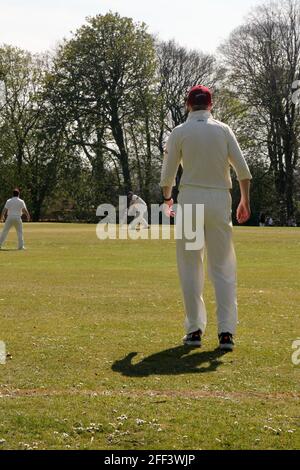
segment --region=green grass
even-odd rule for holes
[[[277,229],[235,228],[235,239],[239,265],[238,275],[240,324],[234,353],[222,355],[217,350],[217,336],[212,286],[206,283],[206,300],[209,317],[209,323],[202,350],[188,351],[181,347],[183,332],[183,310],[177,276],[174,241],[98,241],[93,225],[25,224],[26,252],[1,251],[0,340],[4,341],[12,358],[0,367],[0,449],[55,449],[296,449],[300,447],[300,367],[292,364],[292,342],[300,337],[300,229]],[[15,248],[15,237],[12,233],[5,248]]]

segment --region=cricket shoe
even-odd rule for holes
[[[234,349],[234,345],[233,336],[231,333],[222,333],[218,335],[219,337],[219,346],[221,350],[226,351],[231,351]]]
[[[195,332],[188,334],[183,338],[183,344],[187,346],[196,347],[201,347],[202,332],[200,329]]]

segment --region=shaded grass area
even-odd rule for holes
[[[174,241],[97,240],[94,225],[25,224],[27,252],[0,251],[0,267],[3,281],[0,297],[0,339],[5,342],[12,359],[0,367],[0,434],[1,448],[145,448],[149,449],[272,448],[300,448],[299,424],[300,368],[292,364],[292,342],[300,336],[300,229],[235,228],[235,237],[239,266],[238,272],[240,317],[236,352],[224,355],[218,351],[213,292],[210,283],[206,284],[206,300],[209,317],[209,324],[202,350],[191,351],[180,345],[183,333],[183,310],[177,276]],[[14,235],[10,235],[7,249],[14,249]]]

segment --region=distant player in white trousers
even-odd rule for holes
[[[212,105],[212,92],[206,87],[199,85],[190,90],[187,99],[187,109],[189,113],[187,121],[174,129],[168,140],[163,166],[160,185],[163,189],[164,201],[171,209],[173,205],[172,192],[179,165],[183,165],[183,170],[178,201],[184,211],[184,204],[204,204],[204,231],[209,273],[214,285],[217,307],[219,345],[222,350],[232,350],[234,346],[233,336],[235,335],[238,318],[237,313],[236,278],[236,260],[232,237],[232,203],[230,191],[232,184],[230,173],[230,165],[234,168],[238,178],[241,192],[241,199],[237,212],[238,223],[244,223],[250,219],[250,182],[252,176],[233,132],[227,125],[214,119],[211,113]],[[207,322],[206,308],[203,298],[204,276],[204,249],[195,252],[186,250],[186,240],[176,240],[178,270],[182,288],[186,315],[186,335],[183,339],[184,344],[196,347],[201,347],[201,340],[206,328]]]
[[[25,203],[20,197],[20,192],[17,188],[13,192],[13,197],[7,201],[1,215],[1,221],[4,221],[6,217],[6,219],[4,227],[0,237],[0,249],[5,241],[10,230],[12,226],[16,229],[18,240],[18,250],[25,250],[24,244],[23,233],[22,214],[24,213],[26,215],[28,222],[30,219],[30,215],[28,211]]]
[[[129,206],[128,209],[128,215],[131,216],[135,217],[135,216],[139,215],[139,220],[136,219],[135,221],[131,223],[131,228],[136,229],[138,225],[144,228],[144,229],[148,229],[149,228],[149,224],[148,223],[143,216],[147,211],[147,207],[146,203],[143,199],[136,195],[131,191],[127,194]]]

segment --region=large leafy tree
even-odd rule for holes
[[[6,191],[13,186],[17,185],[24,189],[23,195],[27,198],[35,221],[39,219],[43,203],[47,195],[51,193],[57,182],[59,157],[60,157],[60,135],[51,131],[47,124],[47,116],[48,110],[45,105],[44,94],[44,80],[49,60],[47,56],[41,55],[34,55],[15,47],[3,46],[0,50],[1,106],[0,127],[0,150],[2,171],[0,175],[1,185]],[[1,194],[4,199],[6,194]]]
[[[86,24],[79,28],[71,40],[64,42],[58,52],[52,74],[48,79],[49,99],[57,111],[58,119],[65,129],[67,144],[79,147],[83,156],[89,161],[94,175],[94,181],[98,181],[98,187],[101,198],[107,195],[111,181],[108,176],[115,172],[115,180],[119,185],[118,189],[127,191],[132,188],[131,160],[127,136],[130,129],[145,113],[141,108],[143,99],[147,101],[154,83],[155,67],[155,53],[152,37],[148,34],[145,24],[135,24],[132,19],[121,17],[117,14],[108,13],[107,15],[98,15],[88,19]]]
[[[299,157],[300,110],[292,100],[292,83],[300,77],[300,1],[288,0],[279,4],[265,5],[258,7],[245,24],[234,31],[228,41],[221,49],[225,57],[229,72],[230,80],[242,101],[251,109],[252,125],[256,130],[258,136],[257,144],[263,151],[266,147],[270,168],[274,177],[274,185],[277,197],[278,215],[283,225],[289,217],[293,217],[295,210],[295,178]]]
[[[172,41],[158,43],[157,50],[159,65],[158,71],[160,79],[160,93],[163,98],[162,103],[165,113],[169,118],[169,128],[172,128],[184,122],[186,118],[185,99],[188,91],[193,85],[201,84],[213,88],[216,82],[216,61],[214,56],[194,50],[189,50],[181,46],[172,40]]]

